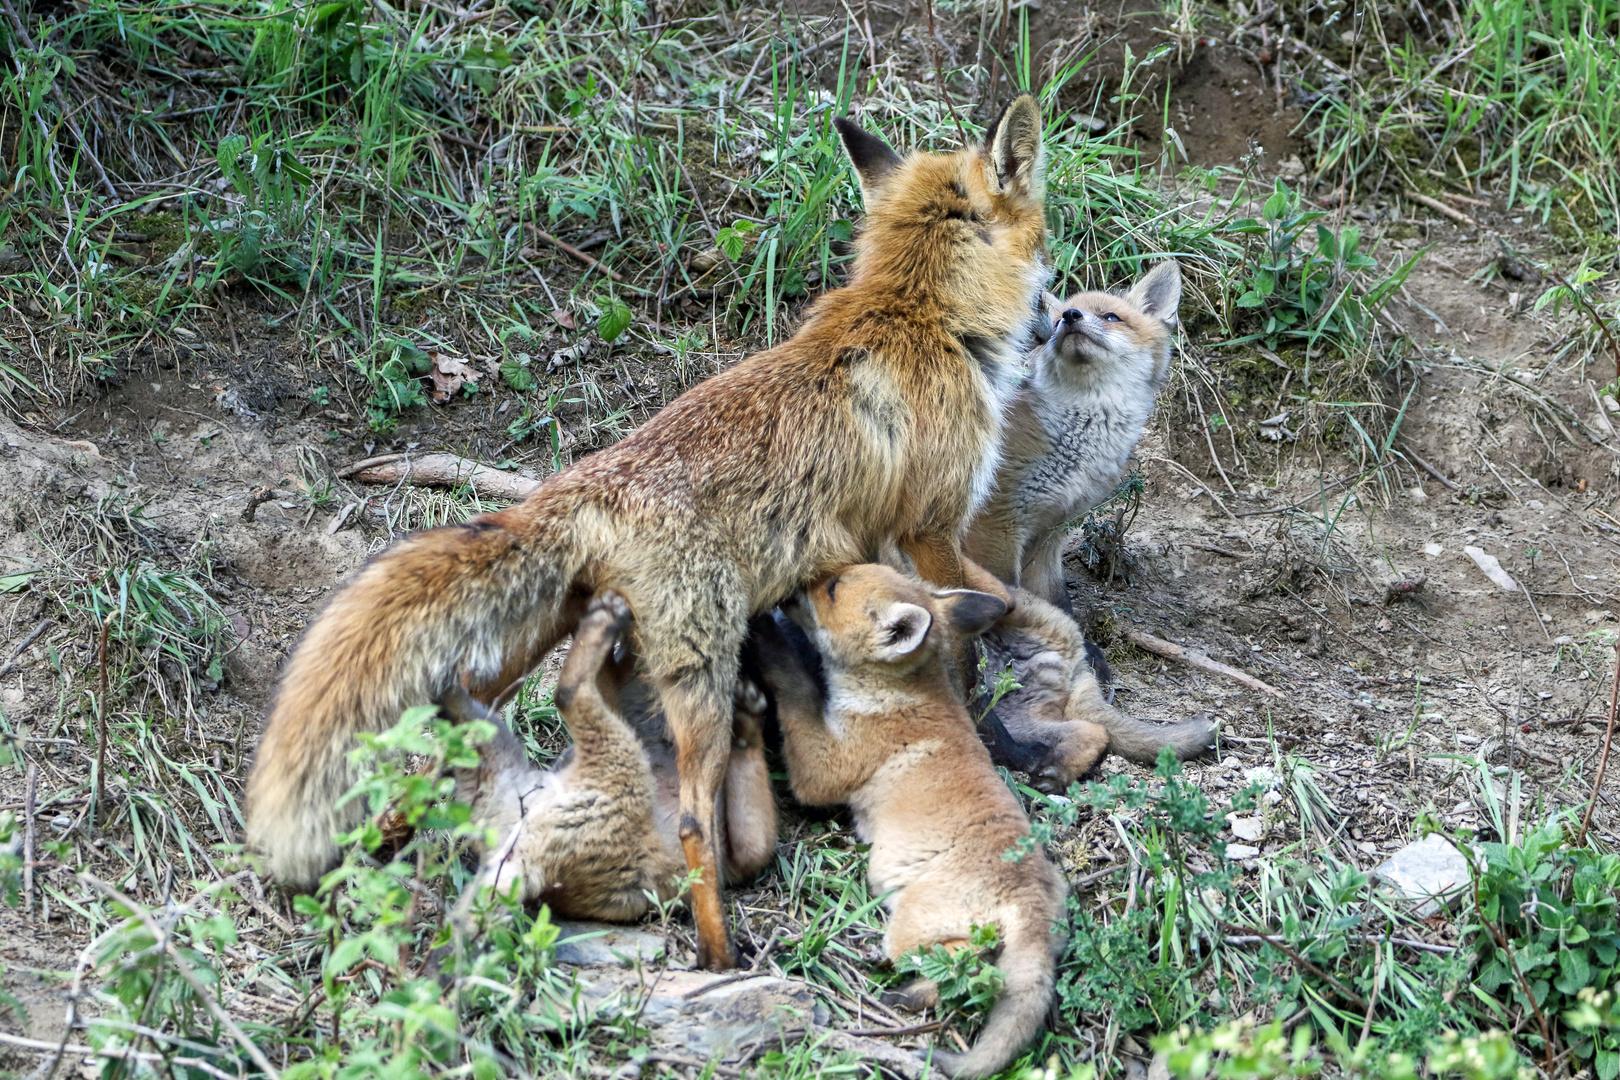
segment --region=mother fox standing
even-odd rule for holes
[[[846,119],[834,121],[859,175],[867,212],[848,285],[817,300],[797,335],[691,389],[629,437],[548,480],[522,504],[465,523],[408,536],[364,567],[311,626],[289,662],[258,751],[247,794],[247,837],[284,884],[309,888],[336,859],[335,833],[356,824],[359,804],[335,805],[354,780],[346,759],[357,732],[385,730],[408,707],[434,700],[465,675],[475,696],[487,702],[527,673],[575,624],[596,589],[617,589],[633,609],[637,650],[658,690],[678,752],[683,854],[702,879],[692,889],[701,965],[720,970],[736,962],[726,930],[715,845],[718,797],[729,755],[733,685],[749,618],[838,566],[872,560],[885,541],[897,541],[924,578],[940,586],[1002,589],[961,556],[958,535],[995,480],[1003,404],[1017,386],[1016,358],[1045,279],[1042,122],[1035,99],[1024,95],[992,124],[983,146],[903,158]]]

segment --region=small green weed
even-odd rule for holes
[[[1367,342],[1375,314],[1406,279],[1419,256],[1415,256],[1383,278],[1363,287],[1362,276],[1376,269],[1376,261],[1360,251],[1360,229],[1350,225],[1335,233],[1319,221],[1326,213],[1302,208],[1300,196],[1279,178],[1257,218],[1245,218],[1227,224],[1226,231],[1247,238],[1236,308],[1253,313],[1251,332],[1223,343],[1230,346],[1262,340],[1273,351],[1292,341],[1306,345],[1305,384],[1309,385],[1311,359],[1330,346],[1345,354]]]
[[[994,1004],[1003,986],[1003,974],[986,957],[1000,942],[995,927],[971,927],[968,947],[948,949],[940,945],[919,949],[902,957],[896,966],[897,971],[934,982],[939,989],[941,1015],[983,1017]]]

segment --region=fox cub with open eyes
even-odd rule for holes
[[[1106,499],[1113,492],[1154,408],[1155,397],[1167,378],[1181,292],[1180,266],[1173,260],[1160,263],[1123,295],[1084,291],[1062,302],[1047,294],[1048,337],[1031,355],[1031,369],[1005,417],[1006,431],[994,495],[973,520],[964,549],[969,556],[1007,584],[1017,586],[1071,611],[1062,572],[1065,523]]]

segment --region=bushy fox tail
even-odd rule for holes
[[[1049,924],[1036,926],[1011,927],[997,963],[1004,975],[1003,990],[973,1048],[965,1054],[934,1050],[932,1062],[946,1075],[963,1080],[990,1076],[1000,1071],[1035,1038],[1045,1020],[1055,985],[1054,941]]]
[[[276,880],[293,888],[309,889],[337,859],[336,835],[357,825],[364,809],[357,801],[336,805],[355,781],[347,756],[360,732],[382,732],[397,722],[404,708],[431,702],[466,671],[476,688],[520,675],[569,629],[565,608],[586,558],[571,523],[572,509],[544,487],[523,504],[467,523],[414,534],[381,554],[340,591],[307,632],[288,663],[257,752],[246,795],[246,842],[263,855]]]
[[[1087,670],[1071,691],[1064,715],[1073,720],[1086,720],[1100,725],[1108,732],[1108,751],[1140,765],[1154,766],[1162,749],[1169,746],[1180,760],[1190,760],[1207,752],[1214,746],[1216,726],[1205,719],[1193,719],[1167,724],[1149,723],[1129,717],[1108,703],[1094,674]]]

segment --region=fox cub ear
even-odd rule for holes
[[[1012,101],[987,131],[985,148],[991,167],[987,179],[993,193],[1039,201],[1044,198],[1045,155],[1043,141],[1043,122],[1039,106],[1031,95],[1022,95]]]
[[[924,643],[932,624],[933,614],[919,605],[898,601],[891,604],[877,619],[878,658],[887,661],[897,660],[914,652]]]
[[[1172,259],[1161,263],[1156,266],[1130,289],[1128,297],[1143,313],[1159,319],[1168,326],[1175,327],[1182,289],[1182,281],[1179,263]]]
[[[939,591],[933,595],[952,626],[959,634],[970,637],[984,632],[1008,611],[1008,605],[1001,599],[991,594],[965,589]]]
[[[833,123],[859,176],[863,198],[869,210],[878,195],[882,184],[901,162],[900,156],[880,137],[867,132],[847,117],[834,117]]]

